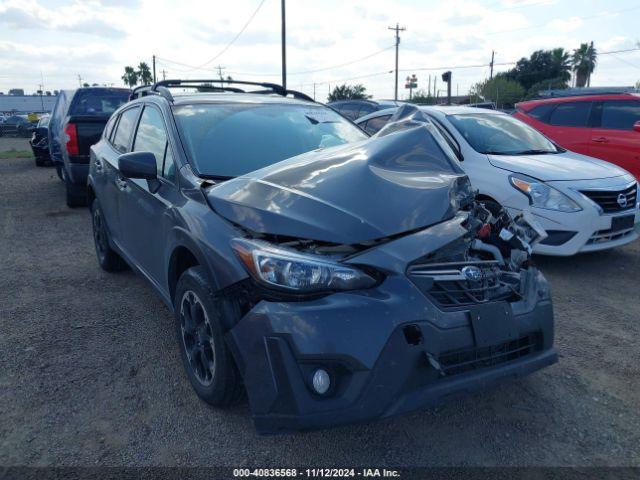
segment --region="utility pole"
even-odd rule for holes
[[[395,30],[395,41],[396,39],[395,48],[395,81],[394,100],[398,101],[398,69],[399,59],[398,61],[399,53],[399,48],[400,38],[399,31],[404,31],[407,29],[404,27],[399,27],[398,22],[395,27],[388,27],[389,30]]]
[[[221,72],[227,67],[223,67],[219,65],[215,68],[217,68],[219,77],[221,81],[224,81],[223,73]]]
[[[155,85],[156,81],[156,55],[154,54],[152,58],[153,72],[153,82]]]
[[[490,79],[494,78],[493,77],[494,59],[495,51],[492,50],[492,55],[490,65]]]
[[[428,96],[432,95],[431,94],[431,74],[429,74],[428,85],[428,90],[427,88]]]
[[[44,112],[43,96],[44,84],[39,84],[39,89],[38,91],[40,96],[41,102],[41,111]]]
[[[166,73],[167,73],[165,69],[161,70],[161,71],[163,79],[164,80],[166,80]]]
[[[79,87],[82,87],[82,78],[80,74],[77,75],[79,83]]]
[[[447,105],[451,105],[451,82],[452,72],[448,71],[442,74],[442,80],[447,83]]]
[[[313,98],[315,102],[316,96],[316,84],[314,81],[313,86]]]
[[[281,38],[282,60],[282,86],[286,92],[287,85],[286,87],[287,80],[286,77],[286,15],[285,0],[281,0]]]

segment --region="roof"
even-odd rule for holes
[[[542,99],[538,99],[521,102],[516,104],[516,107],[522,109],[527,110],[536,106],[546,104],[551,104],[569,102],[592,101],[596,100],[600,101],[607,100],[635,99],[640,100],[640,94],[628,92],[626,93],[611,93],[603,94],[575,95],[564,97],[554,97]]]
[[[43,95],[42,97],[38,95],[0,95],[0,112],[12,112],[12,111],[29,113],[32,112],[40,112],[51,111],[55,104],[57,97]]]

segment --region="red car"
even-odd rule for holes
[[[566,149],[579,153],[608,161],[625,169],[640,179],[640,95],[627,93],[575,96],[528,101],[517,104],[514,116],[529,124]]]

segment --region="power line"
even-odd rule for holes
[[[316,73],[345,67],[358,63],[378,55],[388,50],[392,49],[396,45],[392,45],[362,57],[343,63],[311,70],[291,72],[287,72],[287,76],[296,75],[300,75]],[[241,72],[231,70],[228,72],[236,75],[253,76],[280,76],[282,73],[269,73],[247,72]],[[164,62],[171,63],[185,67],[187,67],[191,70],[182,70],[184,73],[196,68],[192,66],[179,62],[160,57],[155,57]],[[218,71],[214,69],[207,68],[205,70]]]
[[[227,45],[214,56],[202,64],[197,67],[191,68],[194,70],[200,69],[211,63],[226,52],[237,40],[242,34],[253,20],[265,2],[267,0],[261,0],[261,1],[242,28]]]

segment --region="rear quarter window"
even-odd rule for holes
[[[539,105],[535,107],[530,110],[524,113],[529,116],[545,123],[548,123],[550,114],[554,108],[555,108],[556,104],[552,103],[545,104]]]

